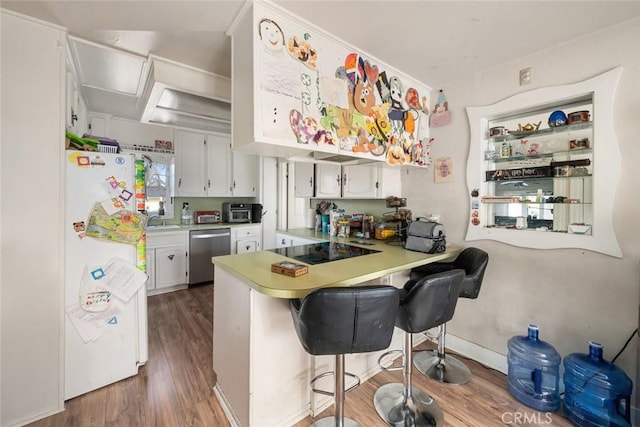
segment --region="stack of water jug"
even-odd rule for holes
[[[589,354],[573,353],[564,358],[564,379],[565,393],[562,403],[564,415],[575,425],[593,427],[597,426],[630,427],[630,398],[632,390],[632,381],[621,369],[603,359],[603,347],[599,343],[589,342]],[[553,412],[559,409],[561,404],[559,389],[559,372],[561,357],[553,346],[539,339],[539,328],[535,325],[528,325],[528,336],[515,336],[508,341],[508,390],[517,400],[538,411]]]

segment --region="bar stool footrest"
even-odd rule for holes
[[[335,392],[319,389],[314,387],[315,382],[325,377],[330,376],[334,376],[336,371],[328,371],[323,373],[322,373],[313,378],[310,382],[311,390],[315,393],[330,396],[335,396]],[[361,382],[360,377],[354,374],[345,371],[344,375],[353,378],[357,382],[350,387],[345,389],[345,393],[346,393],[360,386]]]
[[[381,369],[385,371],[395,371],[402,370],[405,362],[404,357],[405,357],[404,352],[404,351],[400,349],[401,350],[391,350],[384,353],[380,356],[378,360],[378,364]],[[402,358],[403,358],[402,363],[402,365],[397,367],[392,367],[391,365],[387,366],[383,365],[382,360],[383,362],[383,359],[393,354],[401,354]]]

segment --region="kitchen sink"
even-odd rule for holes
[[[180,228],[180,225],[170,224],[172,225],[156,225],[148,226],[147,225],[146,230],[161,230],[172,229],[176,229]]]

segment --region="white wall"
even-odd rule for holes
[[[611,360],[638,325],[638,314],[640,275],[640,196],[638,172],[640,161],[640,145],[638,121],[640,117],[640,20],[636,19],[580,39],[564,43],[443,86],[452,116],[450,125],[431,129],[435,140],[431,150],[434,159],[449,155],[454,161],[455,183],[434,184],[432,167],[426,171],[413,170],[403,175],[403,192],[415,214],[439,213],[447,229],[448,242],[485,249],[490,255],[489,265],[478,300],[460,300],[454,318],[448,325],[448,333],[504,355],[510,336],[526,334],[527,323],[537,323],[541,329],[541,338],[555,346],[563,357],[573,352],[587,353],[589,339],[604,344],[605,358]],[[492,241],[464,242],[469,215],[469,191],[465,177],[469,138],[469,128],[465,107],[491,104],[523,91],[541,87],[574,83],[597,75],[618,66],[625,67],[615,99],[614,125],[622,156],[620,183],[610,191],[615,191],[614,226],[623,254],[623,260],[584,250],[538,250],[515,247]],[[636,337],[616,363],[629,375],[637,386],[636,363],[638,339]],[[519,87],[519,69],[532,67],[532,84]],[[598,148],[607,141],[597,141]]]
[[[2,185],[0,195],[0,230],[1,236],[0,257],[1,391],[0,422],[2,426],[18,424],[63,410],[62,352],[63,316],[62,292],[63,286],[63,176],[61,167],[64,147],[64,33],[58,29],[28,21],[3,12],[1,16],[1,107],[0,181]]]

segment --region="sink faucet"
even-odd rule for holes
[[[162,223],[161,225],[165,226],[165,220],[159,215],[152,215],[154,216],[150,216],[147,221],[147,225],[151,225],[151,222],[156,219],[158,219],[158,220],[162,219]]]

